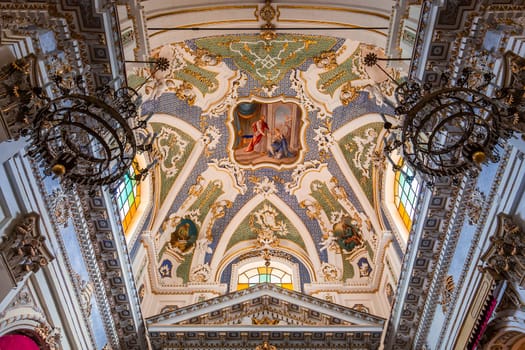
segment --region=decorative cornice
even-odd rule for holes
[[[472,269],[472,263],[474,256],[479,249],[478,246],[480,238],[488,219],[488,213],[495,199],[502,177],[507,165],[511,149],[507,148],[503,156],[494,179],[492,186],[480,214],[476,229],[471,240],[471,245],[466,256],[464,266],[459,277],[453,294],[449,303],[448,311],[445,316],[445,319],[437,344],[443,344],[450,322],[456,310],[456,306],[460,296],[463,291],[463,286],[466,280],[468,272]]]
[[[391,321],[387,330],[385,349],[405,349],[411,346],[417,332],[421,332],[420,323],[425,320],[424,315],[434,310],[428,310],[429,299],[440,293],[434,289],[439,288],[434,281],[434,271],[442,259],[450,254],[445,254],[441,258],[440,253],[445,245],[443,237],[447,232],[454,237],[457,227],[454,222],[452,212],[454,207],[456,207],[463,189],[458,186],[453,186],[451,179],[441,178],[436,180],[427,208],[420,210],[419,218],[424,218],[423,222],[416,223],[417,227],[409,238],[407,252],[413,252],[405,255],[401,269],[402,273],[396,294],[398,297],[395,302],[391,316]],[[402,291],[406,288],[406,293]]]
[[[157,255],[160,249],[152,237],[150,232],[144,232],[142,235],[142,243],[144,246],[150,263],[147,264],[149,284],[151,289],[151,293],[155,295],[186,295],[190,293],[209,293],[217,295],[221,295],[227,291],[227,284],[218,284],[214,282],[209,283],[205,282],[193,282],[178,284],[160,284],[157,274],[158,268],[158,262]]]
[[[54,192],[50,195],[47,191],[42,177],[36,161],[31,159],[30,162],[31,168],[35,177],[38,188],[41,195],[44,199],[44,203],[47,213],[53,213],[56,202],[56,196]],[[74,286],[77,286],[77,282],[73,277],[76,273],[73,269],[61,234],[57,234],[55,237],[60,251],[60,255],[64,261],[70,280]],[[82,317],[85,324],[89,331],[90,342],[92,346],[95,346],[94,334],[91,326],[91,322],[87,313],[83,312]],[[61,232],[58,225],[57,218],[53,215],[47,215],[48,219],[53,227],[53,231],[57,233]],[[78,303],[81,304],[81,296],[79,288],[73,288]],[[67,216],[71,216],[71,209],[69,199],[69,195],[66,200],[68,208],[67,211]],[[56,190],[58,192],[62,191]]]
[[[324,348],[328,344],[335,348],[347,348],[350,343],[353,348],[368,349],[378,349],[384,322],[382,318],[338,305],[297,292],[285,289],[269,284],[260,284],[248,289],[238,291],[179,309],[152,317],[147,320],[152,348],[157,349],[182,346],[186,349],[223,349],[227,347],[254,348],[265,340],[271,341],[277,348],[298,349],[315,349]],[[258,324],[261,318],[267,324]]]
[[[94,289],[95,299],[97,303],[109,342],[114,348],[118,348],[118,337],[115,325],[110,310],[110,303],[108,297],[105,292],[105,286],[101,271],[97,261],[91,241],[89,237],[90,235],[88,223],[84,215],[78,194],[71,194],[70,201],[75,230],[81,251],[91,280],[94,285]]]
[[[443,286],[442,282],[448,270],[456,248],[463,225],[466,213],[466,207],[463,201],[470,199],[474,185],[472,180],[469,176],[463,177],[463,182],[460,187],[451,218],[447,226],[440,253],[435,265],[433,277],[430,285],[428,289],[428,296],[425,305],[424,311],[421,317],[419,328],[414,337],[414,348],[423,348],[441,294]]]
[[[112,347],[116,348],[123,347],[130,350],[135,349],[139,350],[145,348],[145,332],[141,314],[139,300],[132,276],[126,272],[131,270],[128,254],[123,253],[126,245],[121,226],[119,232],[113,233],[110,217],[113,209],[109,209],[102,192],[98,191],[94,193],[79,193],[76,202],[77,212],[75,222],[83,223],[84,228],[78,237],[84,254],[89,257],[88,268],[93,273],[92,280],[95,285],[102,284],[103,288],[95,288],[95,292],[102,301],[106,301],[107,305],[102,305],[101,312],[105,313],[106,322],[114,324],[116,333],[111,334],[119,339],[112,339]],[[106,319],[109,315],[111,320]]]
[[[270,293],[276,296],[285,297],[290,300],[294,300],[298,303],[311,305],[318,310],[328,310],[353,319],[359,319],[366,323],[369,322],[380,324],[384,323],[384,319],[376,316],[359,312],[353,309],[349,308],[307,295],[296,291],[281,288],[272,284],[262,283],[246,289],[229,293],[218,297],[195,304],[164,314],[151,317],[146,320],[148,325],[165,321],[175,317],[180,317],[189,312],[194,313],[200,310],[203,311],[212,307],[217,307],[222,304],[240,301],[241,298],[247,299],[252,295],[264,294],[266,292]]]

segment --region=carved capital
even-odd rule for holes
[[[33,272],[37,272],[40,268],[45,266],[54,258],[50,251],[44,243],[45,239],[40,233],[39,224],[39,214],[35,213],[29,213],[20,217],[11,231],[8,231],[6,236],[0,245],[0,252],[8,265],[12,276],[16,283],[22,281],[26,274]]]
[[[60,349],[61,328],[56,327],[52,327],[45,324],[41,324],[34,330],[37,334],[43,341],[45,345],[45,350],[56,350]]]
[[[525,232],[514,222],[512,217],[504,214],[498,214],[498,225],[496,233],[490,239],[491,243],[490,246],[480,259],[484,262],[482,270],[489,272],[495,279],[499,280],[503,279],[520,286],[525,286]]]

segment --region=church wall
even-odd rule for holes
[[[496,233],[498,224],[497,215],[501,213],[507,214],[514,218],[516,223],[523,227],[525,212],[523,204],[525,200],[523,189],[525,185],[525,166],[523,162],[525,147],[525,141],[516,139],[511,141],[512,146],[507,164],[502,170],[502,177],[495,182],[493,189],[495,191],[493,199],[487,208],[488,212],[486,221],[478,234],[480,238],[473,236],[477,241],[477,246],[465,262],[468,263],[462,273],[464,279],[462,289],[457,292],[458,298],[455,302],[455,308],[448,317],[452,320],[446,330],[441,332],[441,336],[435,340],[436,349],[461,348],[470,334],[476,330],[479,325],[480,312],[485,309],[488,297],[479,299],[484,278],[484,274],[477,267],[483,265],[481,257],[491,245],[490,238]],[[475,304],[476,299],[478,303],[478,311],[473,311],[471,305]]]
[[[49,216],[44,200],[40,192],[38,181],[33,175],[33,169],[28,160],[24,158],[23,141],[0,143],[2,151],[0,157],[1,199],[2,218],[0,222],[0,241],[6,242],[21,218],[32,212],[38,214],[38,230],[52,256],[52,260],[36,272],[25,273],[19,283],[9,279],[2,279],[2,294],[0,294],[0,336],[15,332],[29,332],[41,345],[46,344],[52,349],[59,347],[65,349],[91,349],[96,347],[88,315],[82,308],[79,294],[74,291],[79,288],[73,281],[69,263],[56,236],[55,224]],[[2,249],[3,257],[8,256],[9,249]],[[9,266],[10,258],[3,261]],[[11,272],[16,273],[11,266]]]

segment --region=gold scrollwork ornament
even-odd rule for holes
[[[345,106],[352,102],[353,101],[359,96],[359,92],[361,91],[361,87],[355,87],[351,85],[351,82],[347,82],[341,89],[340,96],[341,103]]]

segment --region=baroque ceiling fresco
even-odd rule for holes
[[[169,58],[170,68],[165,72],[151,72],[147,66],[128,66],[128,81],[137,86],[145,82],[142,113],[151,115],[149,123],[156,135],[154,150],[158,160],[154,178],[154,201],[157,205],[149,219],[149,233],[142,239],[147,248],[152,292],[156,294],[176,293],[189,285],[201,284],[220,285],[223,293],[243,288],[232,279],[240,261],[253,261],[254,266],[263,266],[266,258],[272,267],[278,267],[280,261],[291,261],[296,271],[293,275],[293,289],[303,291],[313,284],[336,285],[347,291],[377,292],[385,245],[391,241],[401,251],[401,243],[387,233],[391,227],[380,204],[384,168],[381,150],[383,116],[394,114],[387,98],[393,94],[393,85],[381,70],[364,66],[363,59],[368,52],[383,53],[374,47],[350,40],[324,36],[281,34],[265,39],[256,34],[206,37],[173,43],[152,50],[153,56]]]

